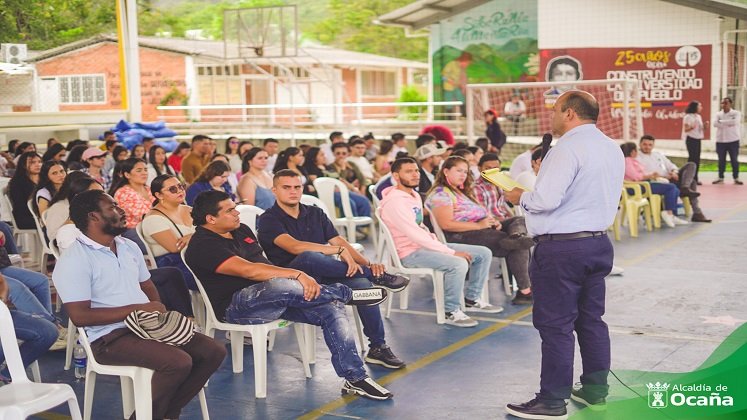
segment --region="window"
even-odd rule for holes
[[[392,96],[396,95],[396,72],[380,71],[361,71],[362,81],[362,96]]]
[[[201,105],[226,105],[243,104],[243,83],[240,77],[240,65],[221,66],[201,65],[197,67],[200,102]]]
[[[102,103],[106,103],[106,87],[104,75],[76,75],[74,76],[66,76],[58,78],[60,93],[60,103],[65,104],[79,104]]]

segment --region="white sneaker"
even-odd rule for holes
[[[668,227],[673,228],[675,227],[675,220],[674,222],[675,217],[670,213],[666,211],[662,211],[661,214],[661,218],[662,220]]]
[[[503,311],[503,307],[499,306],[494,306],[487,302],[485,302],[479,299],[476,299],[474,304],[470,305],[467,301],[465,305],[466,307],[465,311],[468,312],[496,313],[499,313]]]
[[[675,225],[686,225],[690,224],[690,222],[682,218],[678,217],[674,217],[673,216]]]
[[[622,267],[617,266],[613,265],[610,273],[609,276],[619,276],[623,274],[624,270]]]
[[[468,316],[463,312],[458,309],[451,313],[452,314],[447,314],[445,322],[446,324],[455,326],[460,327],[473,327],[478,325],[478,322]]]

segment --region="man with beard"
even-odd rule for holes
[[[123,321],[132,311],[166,312],[157,291],[151,280],[141,251],[135,243],[118,235],[126,230],[125,213],[109,195],[99,190],[90,190],[77,195],[70,204],[70,218],[82,233],[60,258],[53,274],[53,280],[67,312],[76,326],[85,327],[96,360],[103,364],[145,367],[154,370],[152,381],[152,418],[178,418],[183,407],[197,395],[212,374],[220,365],[226,354],[225,348],[208,337],[197,332],[187,344],[177,347],[156,341],[142,339],[128,329]]]

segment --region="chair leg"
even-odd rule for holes
[[[38,361],[34,361],[30,366],[31,371],[32,373],[32,377],[34,382],[40,383],[42,382],[41,377]]]
[[[198,395],[200,404],[201,412],[203,420],[209,420],[209,413],[205,393],[203,388],[199,393]]]
[[[405,310],[408,309],[409,291],[409,287],[402,290],[399,294],[399,305],[401,310]]]
[[[304,332],[304,344],[306,348],[306,355],[308,359],[308,364],[315,364],[316,360],[316,326],[309,324],[304,324],[303,334]]]
[[[305,326],[309,324],[295,323],[293,327],[294,327],[294,331],[298,343],[304,369],[305,375],[307,378],[311,378],[312,376],[310,369],[309,360],[309,349],[305,341]]]
[[[253,349],[255,381],[255,398],[266,398],[267,390],[267,331],[266,327],[259,327],[253,334]],[[232,330],[231,336],[232,340],[234,335]]]
[[[243,372],[244,332],[242,331],[236,331],[232,330],[230,336],[233,369],[233,373],[239,373]],[[252,336],[254,349],[256,350],[259,337]],[[262,342],[261,345],[266,348],[267,343],[266,342],[267,336],[261,338]]]
[[[632,207],[634,205],[630,205],[627,209],[627,218],[629,228],[629,232],[631,237],[638,237],[638,216],[640,209]]]
[[[92,406],[95,388],[96,380],[96,372],[89,370],[86,374],[85,386],[84,395],[84,420],[90,420],[91,418]]]
[[[73,420],[82,420],[82,418],[79,406],[78,407],[78,402],[74,395],[72,397],[67,400],[71,418]]]
[[[356,226],[355,224],[351,222],[346,225],[346,233],[348,238],[348,242],[352,243],[356,243]]]
[[[510,276],[509,274],[506,260],[502,257],[501,262],[502,279],[505,293],[508,296],[512,296],[512,289]]]
[[[652,215],[652,209],[650,205],[645,207],[644,208],[644,216],[646,224],[646,230],[650,232],[653,230]]]
[[[133,413],[137,411],[136,402],[136,396],[134,390],[135,384],[133,378],[126,376],[120,376],[121,388],[122,400],[123,414],[123,418],[126,419],[130,418]]]
[[[134,395],[136,419],[141,420],[152,420],[152,371],[148,370],[143,370],[135,376],[133,381],[134,387],[131,389]]]
[[[276,334],[276,330],[272,329],[274,330],[269,331],[268,338],[268,351],[271,352],[274,348]]]
[[[77,333],[77,328],[74,326],[73,321],[69,319],[67,330],[67,342],[65,360],[64,370],[69,370],[71,366],[72,356],[73,351],[75,344]]]
[[[388,319],[390,318],[392,306],[393,304],[394,296],[390,296],[390,298],[388,299],[386,308],[385,313],[385,318]],[[400,300],[402,299],[400,295]]]
[[[444,278],[442,272],[435,271],[433,275],[433,281],[435,293],[436,312],[437,318],[437,324],[445,324],[445,313]]]
[[[356,328],[357,335],[360,345],[359,349],[361,353],[364,353],[367,346],[366,344],[365,337],[362,330],[362,323],[360,317],[356,308],[351,308],[353,315],[354,321]]]
[[[490,293],[489,288],[490,278],[490,274],[488,274],[488,278],[486,279],[481,292],[481,296],[480,297],[483,302],[490,302]]]

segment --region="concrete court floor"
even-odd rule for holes
[[[313,378],[307,380],[304,376],[297,347],[290,331],[279,333],[275,349],[268,357],[268,398],[255,400],[251,347],[245,347],[244,374],[232,374],[229,357],[211,379],[206,392],[212,418],[238,419],[345,418],[390,419],[507,418],[503,408],[507,402],[524,402],[538,389],[541,340],[531,324],[531,308],[511,306],[498,281],[491,282],[491,301],[507,308],[503,313],[478,317],[481,322],[477,328],[464,329],[436,325],[430,281],[414,279],[411,286],[410,308],[405,311],[395,310],[386,322],[388,344],[409,366],[405,369],[395,371],[373,366],[367,368],[371,374],[396,394],[392,401],[378,402],[357,398],[340,398],[341,380],[334,373],[320,333],[317,338],[317,362],[312,368]],[[702,207],[714,223],[663,228],[653,232],[642,231],[638,239],[630,238],[624,230],[622,241],[615,242],[616,264],[625,268],[624,276],[608,278],[607,321],[611,329],[613,370],[640,370],[683,373],[699,366],[727,335],[747,319],[747,275],[739,259],[747,247],[747,187],[734,186],[727,176],[727,185],[711,186],[712,174],[703,174]],[[120,381],[111,377],[98,377],[93,419],[121,419]],[[42,359],[42,373],[44,381],[72,383],[82,406],[84,383],[75,382],[72,371],[62,371],[64,351],[49,354]],[[199,406],[195,400],[183,411],[183,419],[200,419]],[[64,408],[38,416],[47,419],[69,418]],[[580,359],[577,353],[576,372],[580,375]],[[570,403],[569,415],[579,410]]]

